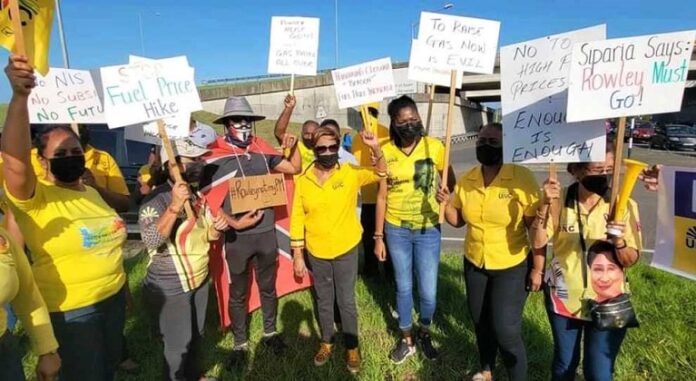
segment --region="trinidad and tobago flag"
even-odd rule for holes
[[[205,158],[207,164],[217,164],[223,167],[218,169],[212,180],[211,184],[204,186],[201,190],[215,216],[220,209],[226,197],[229,197],[229,179],[236,176],[236,165],[230,165],[230,170],[226,171],[224,167],[229,158],[239,155],[252,154],[279,155],[278,151],[262,139],[254,137],[248,149],[242,149],[228,144],[223,137],[220,137],[208,147],[211,151]],[[289,233],[291,204],[294,185],[291,176],[285,176],[288,205],[275,207],[276,231],[279,253],[278,260],[276,288],[278,297],[309,287],[312,284],[308,275],[301,279],[294,276]],[[231,325],[231,319],[229,312],[229,290],[230,278],[227,266],[224,239],[220,239],[211,245],[209,267],[211,276],[214,282],[216,293],[221,326],[224,330]],[[260,298],[253,270],[250,282],[248,308],[250,312],[260,307]]]

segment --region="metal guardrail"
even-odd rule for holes
[[[471,132],[469,133],[461,134],[452,136],[451,139],[451,144],[461,144],[468,143],[477,139],[478,133],[476,132]],[[445,138],[445,137],[438,138],[444,142]]]

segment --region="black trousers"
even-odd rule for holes
[[[147,285],[142,290],[153,322],[157,322],[164,346],[164,363],[163,380],[170,381],[197,381],[203,373],[203,369],[200,363],[202,338],[204,331],[206,312],[209,294],[209,283],[207,281],[197,289],[178,295],[164,295]]]
[[[358,325],[357,310],[355,298],[355,287],[358,265],[358,250],[357,246],[346,253],[334,259],[325,259],[314,257],[311,253],[307,254],[309,267],[313,274],[314,281],[313,288],[316,301],[315,306],[321,331],[322,341],[327,343],[331,342],[334,332],[334,324],[336,313],[339,313],[346,349],[354,349],[358,347]]]
[[[481,366],[482,370],[493,370],[495,366],[496,355],[499,350],[511,381],[527,381],[527,356],[521,332],[523,308],[527,297],[526,284],[527,275],[529,271],[529,262],[525,261],[518,265],[508,269],[500,270],[479,269],[464,258],[465,282],[469,308],[475,328]]]
[[[268,334],[276,331],[277,302],[276,286],[278,249],[275,229],[264,233],[245,235],[238,235],[226,241],[226,258],[229,268],[231,281],[230,286],[230,313],[232,321],[232,329],[236,345],[246,344],[248,337],[248,317],[247,304],[249,292],[250,274],[250,263],[254,264],[256,275],[256,280],[259,288],[264,325],[264,332]]]
[[[361,220],[361,224],[363,228],[362,240],[362,244],[364,252],[364,266],[362,273],[366,276],[375,276],[379,275],[380,269],[380,263],[374,254],[375,242],[373,238],[375,231],[375,224],[376,204],[362,204]],[[394,277],[393,272],[393,267],[389,256],[387,255],[386,260],[382,265],[387,279],[393,281]]]

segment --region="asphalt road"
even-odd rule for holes
[[[632,197],[639,205],[643,235],[643,248],[651,251],[654,247],[657,215],[657,198],[655,193],[645,190],[640,181],[634,188]],[[631,158],[651,164],[659,164],[689,167],[696,167],[696,157],[691,153],[678,153],[648,149],[643,147],[637,147],[632,150]],[[474,145],[470,143],[464,145],[453,146],[451,154],[451,163],[458,178],[471,167],[477,164]],[[465,232],[466,228],[456,229],[447,224],[443,229],[443,249],[447,251],[456,251],[461,252],[463,248]],[[545,165],[533,165],[528,167],[535,173],[538,183],[542,184],[548,176]],[[565,172],[565,168],[558,167],[559,180],[565,185],[571,183],[571,177]]]

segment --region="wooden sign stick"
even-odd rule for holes
[[[291,74],[290,90],[289,92],[291,96],[294,96],[295,77],[295,74]]]
[[[435,84],[430,84],[428,106],[426,120],[426,134],[430,135],[430,130],[432,115],[433,105],[436,86]]]
[[[15,38],[15,43],[14,52],[17,54],[26,56],[25,42],[21,22],[21,15],[19,7],[19,0],[10,0],[10,10],[12,23],[12,27]]]
[[[175,154],[172,147],[171,142],[167,134],[164,121],[161,119],[157,120],[159,134],[162,141],[162,145],[169,159],[168,163],[174,177],[175,182],[183,182],[183,179],[179,170],[179,167],[176,165]],[[184,206],[186,214],[188,219],[195,218],[195,214],[193,210],[189,200],[186,200]]]
[[[449,170],[451,139],[453,119],[453,111],[456,92],[456,80],[457,74],[455,70],[451,70],[450,88],[448,108],[446,123],[446,130],[445,153],[443,170],[442,181],[442,186],[447,187]],[[444,223],[445,217],[445,211],[447,200],[440,205],[440,211],[439,220],[440,224]]]
[[[623,155],[624,138],[626,121],[626,117],[620,117],[619,123],[615,138],[614,168],[611,186],[611,198],[610,215],[613,216],[619,191],[619,186]]]
[[[556,180],[557,178],[557,170],[555,162],[551,162],[550,164],[549,162],[549,179],[552,180]],[[552,213],[552,209],[554,205],[553,201],[547,210],[546,217],[544,221],[544,228],[548,227],[548,222],[550,218],[556,214]]]

